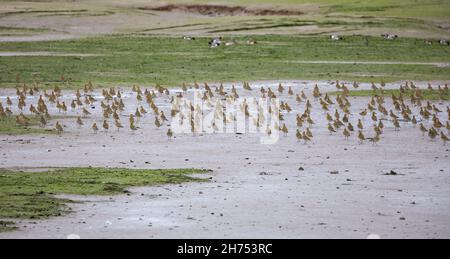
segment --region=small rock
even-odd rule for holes
[[[385,174],[386,175],[390,175],[395,176],[393,175],[398,175],[398,173],[392,170],[390,172]]]

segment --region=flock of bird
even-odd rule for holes
[[[372,84],[373,93],[363,110],[353,111],[349,96],[349,87],[336,80],[337,95],[332,97],[327,93],[322,93],[316,84],[309,98],[302,89],[296,94],[293,88],[279,84],[277,89],[261,87],[257,90],[253,89],[249,83],[244,83],[243,88],[239,90],[234,86],[227,89],[223,86],[210,86],[206,83],[202,88],[196,83],[192,86],[183,85],[180,90],[172,93],[166,88],[158,85],[152,89],[142,89],[138,86],[133,86],[131,98],[136,98],[132,105],[132,112],[126,107],[122,91],[116,88],[103,89],[100,96],[94,94],[94,86],[89,82],[83,89],[75,91],[75,95],[67,104],[60,88],[56,87],[51,91],[40,90],[37,83],[30,86],[24,85],[16,88],[16,97],[6,97],[6,104],[0,103],[0,118],[14,116],[18,125],[30,126],[30,116],[38,116],[41,127],[47,127],[52,117],[49,112],[49,105],[60,114],[66,114],[70,110],[75,116],[76,125],[81,128],[87,124],[94,133],[102,129],[107,132],[114,127],[118,130],[128,127],[130,131],[140,130],[139,124],[142,120],[153,121],[155,128],[161,128],[169,120],[163,110],[157,105],[155,100],[164,99],[170,103],[170,117],[179,119],[181,124],[187,122],[193,134],[201,131],[199,118],[194,115],[201,108],[182,101],[191,92],[195,94],[211,107],[215,105],[214,119],[210,127],[219,132],[218,125],[214,121],[220,120],[225,125],[236,122],[236,115],[226,110],[226,101],[231,103],[241,98],[240,109],[245,115],[248,123],[252,123],[265,134],[272,135],[276,130],[287,135],[292,130],[299,141],[310,142],[314,139],[313,125],[320,121],[326,121],[325,125],[330,135],[341,134],[346,140],[355,135],[359,142],[369,141],[375,144],[381,140],[386,128],[392,127],[396,132],[409,125],[418,129],[423,135],[427,134],[432,141],[438,137],[445,143],[450,140],[447,135],[450,130],[450,108],[446,106],[446,111],[440,110],[438,106],[429,101],[425,101],[423,97],[426,91],[437,91],[443,101],[450,94],[447,85],[434,88],[429,84],[427,89],[420,89],[411,82],[401,84],[398,95],[386,96],[383,83],[379,86]],[[263,104],[252,98],[252,102],[244,96],[255,96],[254,92],[259,92],[259,97],[271,100],[280,99],[279,106],[268,106],[268,114],[277,118],[276,123],[271,127],[261,128],[270,119],[262,112]],[[295,116],[295,129],[290,129],[286,121],[291,115]],[[67,128],[58,120],[53,129],[60,133]],[[98,106],[101,107],[102,118],[95,117],[92,113]],[[167,126],[167,136],[170,140],[175,133]],[[26,105],[30,97],[36,97],[37,103]],[[17,106],[18,115],[13,115],[12,106]],[[356,90],[360,86],[355,82],[352,87]],[[188,109],[189,114],[182,114],[182,109]],[[446,112],[446,121],[439,115]],[[128,123],[123,123],[123,117],[127,117]],[[323,120],[316,118],[322,114]],[[291,102],[281,100],[290,98]],[[388,98],[392,104],[389,109]],[[256,109],[250,109],[252,103]],[[311,114],[314,108],[316,114]],[[366,122],[370,116],[370,123]],[[88,123],[92,119],[97,121]]]
[[[434,104],[432,104],[428,101],[424,104],[422,100],[423,96],[423,90],[419,89],[412,83],[407,83],[404,85],[400,86],[400,94],[391,96],[393,106],[395,111],[386,109],[386,101],[384,95],[378,95],[376,91],[381,90],[372,84],[373,93],[365,109],[360,112],[357,124],[359,141],[361,142],[367,139],[374,143],[379,141],[385,127],[385,123],[391,123],[395,131],[399,131],[401,127],[400,121],[406,124],[410,123],[415,127],[419,124],[419,129],[423,134],[427,133],[430,138],[434,139],[439,135],[444,143],[449,140],[443,129],[450,130],[450,108],[447,106],[447,121],[445,126],[438,117],[438,113],[443,112]],[[347,139],[355,129],[349,121],[349,116],[352,115],[349,109],[351,105],[346,96],[349,90],[345,85],[340,85],[336,83],[337,88],[342,90],[342,95],[336,96],[336,101],[343,114],[342,118],[337,108],[332,116],[329,112],[329,105],[335,104],[326,93],[324,98],[320,98],[320,103],[326,115],[326,120],[329,121],[328,128],[330,134],[336,133],[339,128],[343,128],[342,133]],[[374,137],[366,138],[363,132],[364,126],[362,121],[366,116],[370,116]],[[447,84],[442,89],[439,85],[437,90],[439,95],[442,100],[450,93]],[[410,105],[418,109],[418,115],[414,114],[411,108],[407,103],[406,98],[408,98]],[[322,95],[317,87],[314,90],[314,96],[319,97]],[[431,119],[432,125],[427,129],[424,124]],[[429,83],[427,91],[433,91],[432,87]],[[354,88],[358,88],[358,84],[354,84]]]

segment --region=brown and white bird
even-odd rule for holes
[[[173,134],[172,130],[170,128],[168,129],[166,134],[169,140],[172,138]]]
[[[115,125],[118,131],[122,128],[123,128],[123,126],[120,121],[121,120],[116,119],[115,121]]]
[[[343,133],[343,134],[346,140],[347,139],[348,139],[350,135],[350,132],[346,129],[348,128],[344,128]]]
[[[104,130],[105,128],[106,132],[109,128],[109,125],[107,121],[105,119],[103,122],[102,128],[103,127]]]
[[[82,117],[77,117],[76,123],[77,123],[79,127],[83,126],[83,122],[81,118]]]
[[[358,138],[361,144],[365,139],[365,137],[361,130],[360,129],[358,136]]]
[[[337,132],[336,131],[332,125],[330,124],[332,123],[328,123],[328,129],[330,133],[330,135],[333,133]]]
[[[286,136],[288,134],[288,130],[287,126],[283,123],[283,125],[281,129],[281,130]]]
[[[375,112],[372,112],[372,116],[371,117],[374,122],[377,122],[378,120],[377,116]]]
[[[305,131],[302,133],[302,137],[305,142],[305,144],[309,141],[311,141],[311,138],[307,136],[306,132]]]
[[[423,136],[426,132],[428,132],[427,128],[422,124],[424,123],[420,123],[419,126],[419,128],[422,133]]]
[[[135,131],[139,128],[134,125],[134,122],[130,122],[130,129],[133,131]]]
[[[363,130],[364,127],[362,123],[361,119],[358,119],[358,121],[357,125],[358,129]]]
[[[97,133],[99,129],[96,123],[93,123],[92,128],[92,130],[95,132],[93,133]]]
[[[449,138],[442,132],[441,131],[440,136],[443,141],[444,145],[445,145],[448,140],[449,142]]]
[[[162,125],[158,118],[156,116],[155,118],[155,122],[154,122],[156,127],[158,128],[162,126]]]
[[[380,141],[380,134],[376,133],[374,137],[369,139],[374,145]]]
[[[58,122],[56,122],[55,128],[58,133],[62,133],[63,131],[63,126]]]
[[[300,141],[304,138],[302,138],[302,134],[298,128],[296,131],[296,136],[298,141]]]
[[[397,119],[393,119],[393,124],[396,131],[397,131],[401,128],[400,125],[399,121]]]
[[[83,108],[82,111],[83,115],[86,116],[91,115],[91,113],[85,108]]]

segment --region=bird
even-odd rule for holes
[[[172,130],[169,128],[166,134],[170,141],[171,137],[172,139],[173,134]]]
[[[294,93],[291,87],[289,87],[288,92],[289,95],[294,95]]]
[[[342,120],[344,123],[348,123],[349,121],[348,115],[346,114],[345,113],[342,119]]]
[[[85,108],[83,108],[82,111],[83,115],[86,116],[91,115],[91,113]]]
[[[281,83],[280,83],[278,87],[278,91],[279,93],[283,93],[284,89],[284,88]]]
[[[41,115],[40,119],[40,123],[42,127],[45,127],[47,125],[47,121],[43,115]]]
[[[94,133],[98,132],[99,128],[98,130],[98,127],[96,123],[93,123],[92,128],[92,129],[94,132]]]
[[[445,145],[448,140],[449,142],[449,138],[442,132],[440,134],[441,139],[443,140],[444,144]]]
[[[416,118],[414,115],[411,121],[414,126],[414,128],[417,124],[418,123]]]
[[[162,126],[161,123],[157,117],[155,117],[155,122],[154,122],[156,127],[158,128]]]
[[[310,129],[308,127],[306,130],[306,134],[309,138],[313,138],[313,135]]]
[[[63,128],[59,122],[56,122],[55,128],[58,133],[62,133],[63,132]]]
[[[283,123],[283,125],[281,129],[281,130],[286,136],[288,133],[288,129],[286,125],[286,124]]]
[[[438,129],[439,129],[444,126],[436,116],[437,115],[433,115],[433,126]]]
[[[134,122],[130,122],[130,129],[133,131],[135,131],[139,128],[134,125]]]
[[[396,131],[397,131],[401,128],[398,120],[396,119],[393,120],[393,124],[394,126]]]
[[[299,114],[297,114],[297,119],[296,117],[297,123],[297,127],[301,128],[303,125],[303,120]]]
[[[165,115],[163,111],[160,112],[160,117],[162,121],[168,121],[168,120]]]
[[[296,132],[296,136],[298,141],[301,141],[303,139],[302,136],[302,135],[299,129],[297,129]]]
[[[143,106],[141,106],[140,109],[140,113],[142,114],[146,114],[147,112]]]
[[[103,122],[103,123],[102,127],[107,131],[109,129],[109,125],[105,119]]]
[[[352,131],[353,133],[354,129],[353,125],[349,122],[347,128],[351,133]]]
[[[330,135],[333,133],[337,132],[336,131],[331,124],[332,123],[328,123],[328,129],[330,133]]]
[[[350,132],[346,129],[348,128],[344,128],[343,133],[343,134],[346,140],[347,138],[348,140],[349,135],[350,137]]]
[[[378,119],[375,112],[372,112],[372,116],[371,117],[374,122],[376,122]]]
[[[358,137],[360,141],[361,144],[365,139],[365,137],[361,130],[360,129],[358,136]]]
[[[394,114],[392,110],[391,109],[389,115],[394,119],[398,119],[398,116]]]
[[[339,120],[340,119],[340,115],[337,109],[336,108],[334,115],[336,120]]]
[[[311,141],[311,138],[307,136],[305,130],[302,134],[302,137],[305,142],[306,145],[307,141]]]
[[[123,129],[123,126],[119,120],[117,118],[115,121],[115,127],[116,125],[118,132],[122,127]]]
[[[29,118],[28,118],[22,113],[19,114],[21,115],[16,116],[16,123],[21,126],[28,126],[29,122]]]
[[[373,128],[376,134],[381,135],[382,133],[382,131],[378,126],[374,125]]]
[[[363,111],[359,113],[361,116],[365,117],[367,114],[367,109],[364,109]]]
[[[113,117],[115,120],[119,120],[120,118],[118,113],[116,112],[118,111],[114,111],[113,116]]]
[[[428,132],[428,131],[424,125],[422,124],[424,123],[420,123],[419,126],[419,128],[423,135],[427,132]]]
[[[364,128],[362,123],[361,119],[358,119],[358,121],[357,125],[358,129],[362,130]]]
[[[332,34],[334,35],[330,35],[330,39],[333,41],[338,41],[343,40],[343,37],[342,36],[336,35]]]
[[[80,128],[83,124],[81,117],[77,117],[76,123],[79,125]]]
[[[270,136],[272,133],[272,132],[269,126],[267,126],[266,130],[266,134]]]
[[[136,108],[135,116],[138,118],[140,118],[142,116],[138,108]]]
[[[337,129],[341,127],[341,126],[345,126],[345,124],[341,121],[339,119],[335,119],[333,123],[333,126]]]
[[[183,39],[185,40],[192,41],[190,40],[195,40],[195,37],[189,36],[183,36]]]
[[[376,133],[374,137],[372,138],[370,138],[370,143],[371,141],[374,145],[380,141],[380,134]]]
[[[436,130],[432,127],[428,130],[428,135],[433,141],[437,135],[438,135]]]

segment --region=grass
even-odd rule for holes
[[[236,1],[221,0],[217,1],[187,0],[156,1],[147,3],[137,0],[128,1],[119,5],[113,4],[108,1],[91,1],[71,2],[54,0],[41,2],[11,1],[3,1],[5,6],[0,12],[0,16],[22,16],[28,18],[32,24],[41,24],[40,18],[45,16],[44,25],[50,16],[66,16],[92,19],[96,16],[107,16],[100,22],[115,24],[116,17],[110,14],[128,15],[131,22],[113,32],[131,32],[142,31],[162,34],[179,35],[184,32],[204,35],[213,32],[226,34],[236,32],[252,34],[268,33],[282,30],[282,33],[296,35],[303,32],[300,24],[277,22],[277,20],[286,18],[307,19],[319,25],[316,29],[309,28],[307,33],[323,33],[322,21],[332,17],[336,19],[348,19],[349,24],[341,23],[330,25],[335,33],[346,33],[350,31],[363,34],[379,35],[379,31],[399,33],[405,32],[408,37],[449,37],[450,33],[445,28],[439,27],[448,23],[450,8],[450,0],[375,0],[371,1],[349,0],[321,0],[317,1],[307,0],[278,1],[272,0],[254,1],[250,0]],[[269,21],[274,21],[273,25],[247,26],[236,28],[235,20],[246,19],[256,21],[260,20],[262,16],[246,15],[242,16],[209,16],[193,17],[183,13],[179,13],[176,18],[163,18],[168,13],[160,12],[151,15],[161,18],[153,18],[150,23],[133,22],[134,16],[144,14],[143,10],[150,6],[167,3],[192,4],[213,4],[249,6],[249,8],[271,8],[302,11],[305,15],[293,16],[264,16]],[[372,20],[380,20],[401,19],[401,18],[418,21],[414,23],[393,24],[389,22],[371,23]],[[48,28],[61,32],[65,30],[58,26],[47,24]],[[352,23],[362,17],[366,17],[367,21],[360,23]],[[213,29],[200,25],[214,25],[218,27]],[[145,29],[149,25],[157,27]],[[365,24],[370,25],[366,29]],[[76,22],[84,22],[80,20]]]
[[[304,60],[349,61],[446,62],[450,62],[450,47],[435,44],[431,46],[425,45],[421,39],[401,39],[394,41],[388,41],[375,37],[369,37],[369,46],[365,45],[362,36],[346,37],[344,41],[332,42],[325,36],[317,37],[279,36],[273,35],[244,37],[227,37],[244,43],[249,38],[259,41],[257,45],[250,46],[243,44],[212,49],[207,46],[208,38],[199,38],[194,41],[186,41],[180,38],[139,35],[119,35],[113,36],[46,42],[0,42],[0,50],[11,52],[44,51],[50,52],[99,54],[99,56],[81,57],[30,56],[0,57],[0,87],[14,87],[17,73],[25,81],[40,80],[43,86],[49,88],[62,83],[57,80],[63,75],[72,79],[70,84],[61,85],[65,88],[76,88],[90,80],[102,86],[108,86],[120,84],[160,84],[168,86],[178,85],[184,82],[213,82],[253,80],[308,79],[352,80],[368,82],[372,81],[423,80],[450,80],[450,67],[440,67],[428,65],[335,64],[307,64],[294,62]]]
[[[84,13],[89,11],[87,10],[22,10],[24,11],[20,11],[4,12],[0,13],[0,16],[5,16],[23,14],[45,14],[64,15],[71,14]]]
[[[29,126],[22,126],[17,124],[15,116],[12,116],[8,117],[0,118],[0,135],[4,134],[13,135],[37,134],[53,134],[57,131],[50,129],[39,128],[35,127],[40,124],[39,119],[39,117],[35,116],[29,116],[27,117],[31,120],[29,122]]]
[[[103,168],[90,168],[66,168],[43,172],[16,172],[0,169],[0,218],[5,219],[43,219],[55,216],[61,216],[71,211],[67,204],[73,202],[69,199],[54,197],[58,194],[91,195],[114,195],[128,192],[126,188],[137,186],[151,186],[165,184],[177,184],[185,182],[197,182],[206,181],[205,179],[197,178],[191,176],[192,174],[205,173],[205,170],[191,169],[178,169],[150,170],[128,169],[113,168],[109,169]],[[5,230],[12,230],[14,227],[11,223],[2,221],[0,224],[0,231]]]
[[[8,232],[16,230],[18,228],[15,225],[15,223],[11,221],[0,221],[0,233],[3,232]]]
[[[409,98],[413,92],[414,91],[409,90],[405,90],[401,91],[400,89],[390,89],[386,90],[382,90],[384,91],[379,90],[373,91],[375,90],[351,90],[348,92],[348,96],[356,97],[360,97],[375,96],[375,95],[382,96],[391,96],[393,95],[398,97],[401,93],[404,97]],[[426,89],[428,90],[421,90],[423,100],[444,100],[450,100],[450,92],[446,92],[442,97],[444,97],[441,99],[441,97],[438,90],[430,90]],[[343,94],[339,91],[328,93],[331,95]]]

